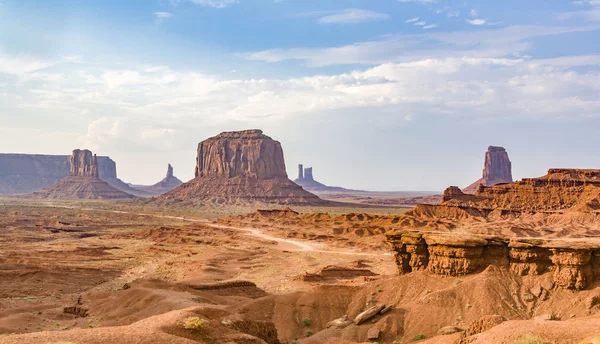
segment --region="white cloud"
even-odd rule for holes
[[[475,9],[471,9],[470,14],[472,17],[478,17],[478,13]]]
[[[183,1],[188,1],[198,5],[216,8],[223,8],[231,6],[236,4],[239,3],[239,0],[170,0],[170,3],[174,6],[176,6]]]
[[[322,24],[350,24],[367,22],[390,19],[390,15],[385,13],[380,13],[367,10],[352,8],[347,9],[334,13],[330,14],[320,17],[317,21]]]
[[[318,48],[273,49],[239,54],[245,59],[269,62],[276,62],[290,60],[299,60],[304,61],[310,66],[321,66],[341,64],[376,64],[390,62],[399,62],[422,59],[434,56],[441,58],[458,56],[471,57],[502,57],[531,50],[530,40],[536,37],[556,35],[571,32],[594,31],[596,27],[550,27],[528,26],[513,26],[502,28],[476,31],[435,32],[407,35],[389,35],[379,40],[362,42],[336,47]]]
[[[600,21],[600,8],[594,8],[594,9],[582,11],[567,12],[559,14],[558,18],[562,20],[573,19],[583,19],[589,21]]]
[[[406,3],[412,2],[424,4],[428,4],[437,3],[437,0],[398,0],[399,2]]]
[[[405,22],[407,23],[412,23],[417,21],[421,18],[418,17],[417,17],[410,19]]]
[[[467,20],[465,21],[472,25],[484,25],[486,24],[486,20],[482,19],[475,19],[471,20]]]
[[[423,26],[427,23],[424,21],[418,21],[420,22],[415,22],[414,25],[417,26]]]
[[[154,12],[154,16],[158,19],[165,19],[170,18],[174,16],[172,13],[168,12]]]
[[[429,25],[423,26],[423,29],[429,29],[436,28],[437,26],[437,24],[431,24]]]
[[[446,15],[449,17],[456,17],[460,16],[460,12],[456,11],[452,12],[450,12]]]

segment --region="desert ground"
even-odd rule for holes
[[[368,208],[369,215],[352,208],[298,208],[299,212],[279,207],[258,211],[247,208],[181,209],[155,208],[120,202],[7,199],[0,200],[0,216],[3,235],[0,240],[0,343],[75,343],[376,343],[591,343],[600,333],[600,289],[598,282],[581,291],[553,288],[550,275],[520,276],[492,265],[480,273],[464,276],[443,276],[417,271],[400,276],[385,234],[406,209],[397,208]],[[382,312],[359,325],[352,322],[357,315],[374,307],[383,307]],[[552,291],[544,299],[529,300],[528,292],[542,285]]]

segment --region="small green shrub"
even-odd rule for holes
[[[204,319],[202,319],[198,317],[190,317],[185,320],[184,324],[184,328],[188,330],[200,331],[204,329],[208,323],[208,321]]]
[[[427,338],[426,335],[422,334],[420,334],[415,336],[414,336],[412,340],[413,341],[418,341],[423,340]]]
[[[539,337],[535,336],[526,335],[512,342],[511,344],[551,344],[551,343]]]
[[[305,317],[305,318],[302,319],[302,322],[305,327],[310,327],[312,323],[310,319]]]
[[[309,337],[313,335],[313,332],[311,330],[307,330],[306,332],[306,336]]]
[[[600,304],[600,296],[594,296],[591,301],[591,307],[594,307]]]
[[[293,340],[292,339],[291,344],[298,344],[298,340]]]

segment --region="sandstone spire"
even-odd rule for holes
[[[485,155],[484,170],[483,168],[482,178],[462,190],[464,192],[468,194],[475,194],[480,185],[489,186],[505,183],[513,182],[512,173],[512,165],[507,153],[503,147],[489,146]]]

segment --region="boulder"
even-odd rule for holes
[[[357,315],[353,322],[358,325],[359,325],[367,321],[372,318],[385,308],[385,305],[381,304],[372,307]]]

